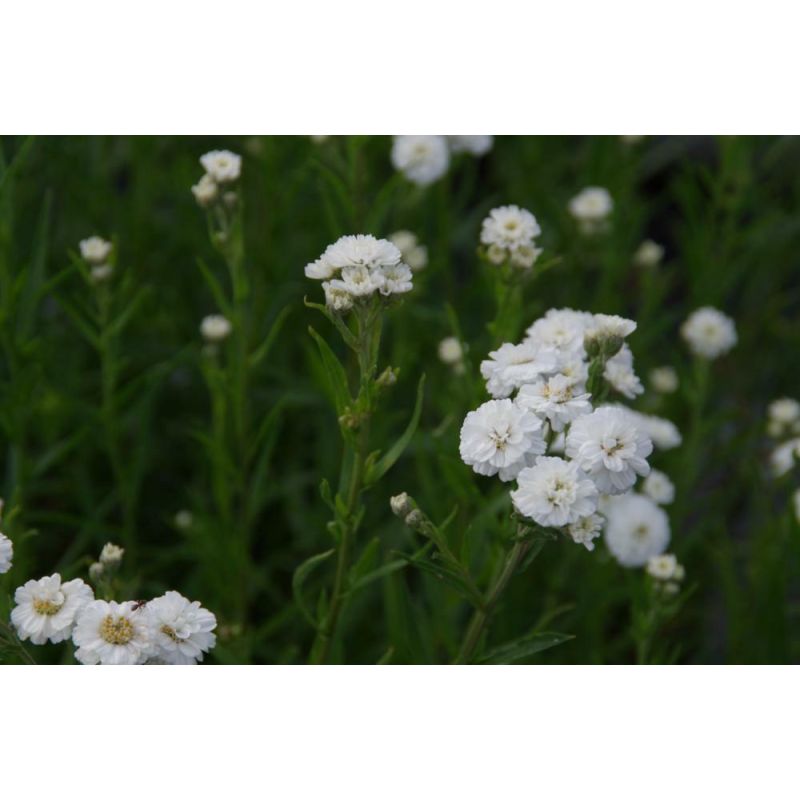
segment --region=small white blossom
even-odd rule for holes
[[[102,549],[99,560],[104,566],[117,566],[121,563],[124,553],[124,549],[112,543],[107,543]]]
[[[679,564],[675,555],[666,552],[665,554],[654,556],[649,559],[646,566],[646,570],[649,575],[659,581],[682,580],[684,573],[683,567]]]
[[[148,627],[151,648],[150,655],[155,660],[169,664],[190,665],[202,661],[205,654],[216,645],[216,637],[213,632],[217,625],[215,615],[202,607],[198,601],[191,602],[176,591],[168,591],[162,596],[148,602],[145,607],[145,615]]]
[[[578,222],[582,233],[594,233],[603,230],[613,210],[613,201],[608,191],[601,187],[589,187],[584,189],[577,195],[570,200],[568,207],[571,214]]]
[[[477,474],[488,476],[498,474],[502,481],[512,481],[535,457],[545,452],[545,443],[541,432],[542,424],[538,417],[508,399],[488,401],[475,410],[468,413],[461,428],[460,439],[460,455],[465,464],[470,465]]]
[[[534,239],[541,233],[541,229],[532,212],[514,205],[508,205],[493,209],[483,222],[480,239],[482,244],[496,246],[513,253],[520,248],[532,248]]]
[[[187,530],[193,525],[193,515],[190,510],[182,509],[175,514],[174,521],[174,526],[180,530]]]
[[[568,424],[578,417],[591,412],[592,408],[589,402],[590,395],[586,393],[583,386],[561,373],[546,379],[539,379],[534,383],[523,385],[520,389],[516,399],[518,404],[531,410],[548,421],[553,431],[560,432]]]
[[[399,250],[403,261],[408,265],[411,270],[415,272],[425,268],[428,263],[428,251],[426,246],[420,244],[416,235],[410,231],[402,230],[396,232],[389,237],[389,241],[393,243]]]
[[[642,413],[621,405],[610,405],[605,407],[617,409],[630,418],[632,424],[638,428],[650,438],[654,446],[659,449],[671,449],[680,445],[682,441],[682,437],[677,427],[669,420],[656,416]]]
[[[383,288],[386,280],[382,271],[378,268],[369,268],[364,265],[344,267],[341,271],[341,279],[330,280],[330,286],[336,289],[344,290],[354,297],[368,296]]]
[[[75,658],[83,664],[126,665],[143,664],[152,653],[152,647],[146,611],[138,604],[131,601],[119,603],[113,601],[95,600],[86,606],[79,617],[72,635],[73,641],[77,648]]]
[[[105,572],[105,568],[103,564],[99,562],[94,562],[89,566],[88,573],[90,580],[96,583],[103,578]]]
[[[198,182],[190,188],[197,203],[202,207],[207,207],[213,203],[218,197],[218,186],[214,179],[208,174],[204,174]]]
[[[238,155],[226,150],[215,150],[205,154],[200,158],[200,162],[206,172],[216,183],[221,184],[229,183],[235,181],[240,177],[241,169],[241,157]]]
[[[776,400],[769,404],[767,411],[768,415],[768,433],[773,437],[778,438],[795,430],[800,430],[800,404],[796,399],[785,397]]]
[[[56,574],[36,580],[30,580],[16,590],[14,596],[15,606],[11,613],[11,620],[21,641],[29,639],[33,644],[40,645],[48,641],[57,643],[69,638],[76,620],[86,606],[93,598],[93,591],[82,579],[76,579],[62,583],[61,575]]]
[[[463,347],[458,338],[451,336],[443,339],[439,342],[438,349],[438,355],[440,360],[444,363],[452,366],[460,363],[463,358]]]
[[[229,336],[232,331],[232,326],[229,320],[221,315],[209,315],[202,320],[200,328],[202,336],[207,342],[214,343],[222,341]]]
[[[632,399],[645,392],[640,380],[633,370],[633,355],[628,345],[623,345],[617,353],[607,361],[604,370],[604,378],[611,385],[613,389],[629,399]]]
[[[415,136],[404,135],[394,137],[391,155],[392,165],[410,181],[420,186],[427,186],[442,177],[448,169],[450,156],[447,140],[445,136]]]
[[[585,332],[593,320],[593,315],[585,312],[580,312],[566,308],[564,309],[551,309],[541,318],[535,321],[526,331],[526,340],[539,346],[556,350],[562,359],[573,360],[577,358],[582,360],[585,356],[584,341]]]
[[[672,393],[677,390],[679,383],[677,374],[674,368],[667,366],[663,366],[652,369],[649,374],[649,381],[654,391],[664,394]]]
[[[100,284],[105,282],[113,276],[113,269],[111,265],[107,264],[103,264],[101,265],[93,266],[90,271],[90,281],[94,284]]]
[[[593,514],[596,509],[598,492],[594,484],[579,468],[577,464],[557,457],[540,456],[536,460],[535,465],[522,470],[517,477],[518,489],[511,492],[511,498],[517,511],[543,527],[561,527],[574,523],[579,519]]]
[[[487,390],[495,398],[507,397],[516,389],[523,385],[534,381],[541,375],[555,372],[557,368],[556,354],[552,349],[540,347],[530,342],[525,342],[517,345],[505,343],[498,350],[490,352],[489,358],[480,363],[481,374],[487,382]]]
[[[572,423],[566,439],[566,454],[577,462],[595,482],[601,492],[609,494],[621,494],[632,487],[638,475],[646,476],[650,469],[646,459],[652,453],[652,443],[649,437],[635,426],[629,416],[619,409],[604,407],[578,418]]]
[[[379,268],[383,278],[383,282],[379,289],[382,294],[387,295],[405,293],[412,290],[413,286],[413,276],[410,268],[404,263],[400,263],[393,265],[389,265]]]
[[[770,457],[770,465],[773,473],[776,477],[780,477],[792,470],[794,466],[796,458],[800,457],[800,436],[789,440],[777,447],[772,453]]]
[[[343,287],[341,281],[334,282],[323,282],[322,286],[325,296],[325,300],[327,307],[334,311],[342,313],[349,311],[354,305],[353,297],[347,289]]]
[[[593,551],[595,547],[594,540],[601,535],[603,526],[605,522],[604,518],[600,514],[594,513],[587,516],[582,517],[567,526],[567,532],[576,544],[582,544],[588,551]]]
[[[92,236],[83,240],[79,244],[81,255],[86,262],[92,265],[101,265],[106,261],[112,250],[112,243],[98,236]]]
[[[326,260],[324,256],[321,257],[310,263],[304,268],[305,276],[311,279],[326,281],[331,278],[336,274],[337,270]]]
[[[401,519],[405,519],[414,509],[414,506],[409,496],[405,491],[390,498],[390,507],[393,514]]]
[[[622,566],[629,567],[640,567],[647,563],[650,558],[661,554],[666,550],[670,539],[669,521],[665,512],[649,498],[636,494],[629,494],[610,498],[605,505],[606,522],[605,541],[611,553]]]
[[[665,505],[673,502],[675,495],[675,486],[666,474],[658,470],[653,469],[645,479],[642,485],[644,493],[654,501],[660,505]]]
[[[703,307],[694,311],[683,324],[681,328],[681,334],[693,353],[697,356],[708,359],[714,359],[728,352],[737,342],[737,334],[733,320],[715,308],[709,307]]]
[[[665,252],[663,246],[649,239],[642,242],[639,246],[634,255],[634,263],[639,266],[647,268],[657,266],[662,260]]]
[[[396,246],[386,239],[380,239],[368,234],[342,236],[334,243],[327,247],[321,258],[334,270],[359,266],[371,269],[397,265],[402,259],[401,252]],[[332,277],[330,272],[325,278]]]
[[[607,340],[619,340],[624,339],[635,331],[637,327],[636,322],[616,315],[610,315],[599,313],[593,315],[591,321],[586,328],[585,333],[585,338],[602,341]]]
[[[11,569],[13,558],[13,545],[11,540],[0,531],[0,574],[6,573]]]
[[[447,139],[453,153],[458,153],[465,152],[475,156],[483,156],[492,149],[494,136],[448,136]]]

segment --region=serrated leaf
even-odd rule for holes
[[[558,645],[575,637],[567,634],[552,632],[535,632],[530,633],[492,649],[486,653],[479,659],[478,663],[489,664],[509,664]]]
[[[424,394],[425,375],[423,374],[420,379],[417,389],[417,393],[415,405],[411,419],[405,431],[380,460],[375,463],[367,472],[365,483],[369,486],[377,482],[393,466],[403,453],[411,440],[417,428],[421,413]]]
[[[324,552],[311,557],[299,565],[293,574],[292,583],[293,596],[297,607],[312,627],[317,628],[318,623],[312,612],[306,604],[303,596],[302,589],[305,582],[310,573],[319,565],[329,558],[335,552],[333,548]]]

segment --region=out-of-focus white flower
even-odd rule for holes
[[[438,349],[438,355],[440,360],[444,363],[452,366],[461,362],[463,358],[463,347],[458,338],[451,336],[443,339],[439,342]]]
[[[735,325],[732,319],[713,307],[703,307],[694,311],[683,324],[681,328],[681,334],[694,354],[705,359],[714,359],[728,352],[737,342],[737,335]]]
[[[605,541],[611,553],[621,565],[628,567],[641,567],[652,557],[662,554],[668,546],[670,538],[669,520],[665,512],[649,498],[636,494],[628,494],[609,498],[604,507],[607,520],[605,535]]]
[[[222,341],[229,336],[232,331],[232,326],[229,320],[221,315],[209,315],[202,320],[200,328],[202,336],[207,342],[214,343]]]
[[[649,575],[659,581],[682,580],[684,573],[682,566],[678,562],[676,556],[665,552],[664,554],[651,557],[647,562],[646,570]]]
[[[480,369],[482,375],[487,382],[487,390],[495,398],[507,397],[516,389],[523,385],[534,381],[541,375],[555,372],[557,367],[556,354],[552,349],[540,347],[530,342],[525,342],[517,345],[505,343],[498,350],[490,352],[490,358],[481,362]]]
[[[642,142],[646,137],[641,135],[624,135],[619,137],[622,143],[628,146],[633,146]]]
[[[649,381],[652,387],[656,392],[666,394],[675,392],[679,384],[678,377],[675,369],[669,366],[663,366],[652,369],[649,374]]]
[[[389,237],[389,241],[393,243],[399,250],[403,261],[415,272],[425,268],[428,262],[428,254],[427,247],[419,243],[418,238],[414,233],[406,230],[402,230],[396,232]]]
[[[322,286],[325,294],[325,299],[327,307],[337,312],[343,313],[349,311],[353,306],[353,297],[349,291],[343,287],[341,281],[334,282],[323,282]]]
[[[104,566],[117,566],[121,563],[124,553],[124,549],[114,544],[109,542],[102,549],[99,560]]]
[[[311,279],[320,280],[328,280],[336,274],[337,270],[330,263],[326,261],[324,255],[304,267],[305,276]]]
[[[103,564],[99,562],[94,562],[89,566],[88,573],[90,580],[96,583],[102,579],[105,573],[105,568]]]
[[[405,135],[394,137],[391,155],[392,164],[398,171],[402,172],[407,179],[420,186],[426,186],[436,181],[446,173],[449,165],[450,154],[446,136],[411,136]]]
[[[399,263],[394,265],[390,265],[380,268],[383,279],[382,285],[378,288],[383,295],[400,294],[413,290],[413,276],[410,268],[404,263]]]
[[[75,621],[89,602],[93,600],[93,591],[82,579],[76,579],[62,583],[61,577],[58,573],[36,580],[30,580],[15,590],[14,598],[15,606],[11,613],[11,620],[21,641],[29,639],[33,644],[40,645],[48,641],[55,643],[63,641],[71,635]]]
[[[92,236],[83,240],[79,244],[81,255],[86,262],[92,265],[102,265],[106,260],[110,254],[112,249],[112,243],[98,236]]]
[[[584,391],[584,387],[561,373],[546,379],[539,379],[534,383],[522,385],[515,401],[521,406],[527,408],[548,421],[553,431],[560,432],[568,424],[578,417],[591,412],[592,408],[589,402],[590,395]]]
[[[647,268],[654,267],[661,263],[665,252],[663,246],[649,239],[642,242],[639,246],[634,255],[634,263],[639,266]]]
[[[494,136],[447,136],[452,152],[457,153],[466,152],[475,156],[483,156],[492,149]]]
[[[637,475],[645,476],[651,471],[646,458],[652,453],[652,443],[649,437],[634,425],[630,417],[617,408],[606,407],[594,410],[591,414],[578,417],[572,424],[566,438],[566,454],[577,462],[595,482],[600,492],[614,495],[624,493],[634,485]]]
[[[584,545],[587,550],[593,551],[595,547],[594,540],[601,535],[603,526],[605,522],[604,518],[598,514],[594,513],[580,518],[567,527],[567,532],[575,543]]]
[[[618,409],[622,413],[628,415],[633,425],[640,429],[650,438],[656,448],[661,449],[671,449],[680,445],[682,441],[682,437],[677,427],[671,421],[664,418],[639,412],[622,405],[613,404],[605,407]]]
[[[623,345],[617,353],[607,361],[604,370],[604,378],[615,390],[631,400],[645,391],[640,380],[633,370],[633,354],[627,345]]]
[[[542,250],[531,246],[520,246],[511,253],[510,260],[512,266],[522,269],[528,269],[532,268],[536,261]]]
[[[665,505],[673,502],[675,495],[675,486],[666,474],[658,470],[653,469],[645,479],[642,486],[644,493],[654,501],[660,505]]]
[[[512,481],[523,468],[533,462],[534,457],[545,452],[545,443],[541,432],[542,423],[536,415],[520,407],[509,399],[488,401],[475,410],[468,413],[461,428],[460,439],[460,453],[462,460],[478,474],[488,476],[498,474],[502,481]]]
[[[770,457],[770,465],[773,473],[776,477],[780,477],[789,472],[794,466],[796,458],[800,457],[800,436],[789,440],[777,447],[772,453]]]
[[[13,544],[9,538],[2,533],[0,533],[0,574],[3,574],[9,571],[12,565],[13,557]]]
[[[613,201],[608,191],[601,187],[587,187],[569,201],[568,207],[571,214],[578,222],[582,232],[587,233],[599,232],[604,229],[613,209]]]
[[[190,665],[203,660],[204,654],[215,646],[216,637],[213,632],[217,624],[215,615],[201,606],[199,602],[191,602],[176,591],[168,591],[162,596],[148,602],[145,609],[151,647],[150,656],[159,661],[169,664]]]
[[[768,424],[767,428],[769,435],[778,438],[792,432],[800,430],[800,403],[792,398],[784,397],[771,402],[767,409],[768,419]]]
[[[152,653],[152,649],[147,614],[142,605],[131,601],[119,603],[113,601],[95,600],[85,607],[79,617],[72,635],[73,641],[78,648],[75,653],[76,659],[84,664],[125,665],[143,664]]]
[[[190,188],[198,205],[202,207],[207,207],[213,203],[218,197],[218,186],[214,179],[208,174],[204,174],[198,182]]]
[[[551,309],[541,318],[535,321],[526,331],[526,342],[531,342],[541,347],[554,349],[562,359],[573,360],[577,357],[581,359],[585,356],[584,339],[586,329],[593,322],[593,314],[566,309]]]
[[[489,246],[497,246],[512,254],[520,248],[533,249],[534,238],[541,233],[541,229],[532,212],[514,205],[508,205],[493,209],[483,221],[480,239],[482,244]]]
[[[794,512],[796,520],[800,525],[800,489],[797,489],[793,494],[793,498]]]
[[[309,137],[313,143],[319,145],[326,143],[331,137],[328,135],[312,135]]]
[[[112,277],[113,269],[111,265],[107,264],[103,264],[101,265],[93,266],[90,271],[90,279],[92,283],[97,284],[103,283]]]
[[[205,154],[200,158],[200,162],[208,175],[218,184],[223,184],[230,183],[237,180],[240,176],[241,170],[241,156],[226,150],[215,150]]]
[[[193,525],[193,515],[190,510],[182,509],[175,514],[174,521],[174,526],[180,530],[187,530]]]
[[[579,519],[593,514],[596,508],[598,494],[596,486],[580,469],[577,464],[557,457],[540,456],[536,460],[535,465],[522,470],[517,477],[518,489],[510,493],[512,501],[517,511],[543,527],[562,527],[574,523]]]

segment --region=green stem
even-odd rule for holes
[[[516,541],[506,557],[502,570],[497,576],[488,590],[481,608],[476,609],[467,630],[459,652],[454,662],[456,664],[465,664],[470,663],[478,645],[495,609],[496,605],[509,582],[531,548],[532,542],[529,538]]]

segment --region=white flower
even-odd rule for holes
[[[440,360],[447,365],[455,365],[461,362],[463,358],[463,348],[461,342],[456,337],[450,336],[441,340],[438,346],[438,355]]]
[[[628,567],[640,567],[647,563],[650,558],[661,554],[666,550],[670,539],[669,521],[665,512],[649,498],[636,494],[630,494],[609,498],[605,508],[607,522],[605,534],[605,541],[611,553],[621,565]]]
[[[541,232],[541,228],[532,213],[515,205],[508,205],[493,209],[483,222],[480,239],[485,246],[494,245],[506,249],[512,253],[521,247],[531,248],[533,241]]]
[[[111,253],[112,247],[112,243],[97,236],[92,236],[83,240],[79,244],[81,255],[87,263],[94,265],[99,265],[103,264]]]
[[[642,267],[656,267],[662,260],[665,252],[663,246],[649,239],[642,242],[639,246],[634,255],[634,263]]]
[[[614,408],[629,416],[632,424],[646,434],[651,440],[654,446],[660,449],[671,449],[681,444],[682,437],[677,427],[669,420],[653,415],[644,414],[621,405],[611,405],[603,407]]]
[[[582,359],[585,355],[584,344],[584,337],[586,329],[593,322],[593,315],[566,308],[564,309],[551,309],[541,318],[535,321],[526,331],[526,340],[543,347],[553,348],[564,358],[573,359],[577,357]]]
[[[11,620],[21,641],[29,639],[33,644],[40,645],[48,641],[55,643],[63,641],[71,635],[76,618],[93,598],[93,591],[82,579],[76,579],[63,583],[58,573],[38,580],[30,580],[16,590],[14,595],[15,607],[11,613]]]
[[[229,183],[236,180],[240,177],[241,167],[241,157],[238,155],[226,150],[215,150],[205,154],[200,158],[200,162],[206,172],[216,183],[221,184]]]
[[[586,233],[596,232],[603,229],[608,218],[613,210],[613,201],[609,193],[605,188],[597,187],[587,187],[569,201],[568,207],[571,214],[579,223],[582,231]]]
[[[556,355],[553,350],[540,347],[530,342],[524,342],[518,345],[504,343],[498,350],[490,352],[490,358],[483,361],[480,366],[481,375],[486,379],[488,392],[495,398],[507,397],[517,388],[527,383],[534,382],[539,375],[555,372],[557,366]]]
[[[107,543],[102,549],[99,559],[100,563],[106,566],[117,566],[121,563],[124,553],[124,549],[112,543]]]
[[[512,266],[524,269],[529,269],[533,267],[538,257],[543,251],[532,246],[523,245],[512,251],[510,259]]]
[[[769,405],[767,410],[769,420],[778,424],[783,427],[787,427],[800,420],[800,404],[796,399],[785,397],[774,401]]]
[[[659,393],[672,393],[677,390],[679,383],[676,371],[671,366],[663,366],[652,369],[649,375],[649,380],[654,390]]]
[[[385,295],[398,294],[405,293],[412,290],[413,286],[413,276],[410,268],[404,263],[397,263],[399,264],[385,266],[379,269],[382,275],[384,280],[380,287],[380,292]]]
[[[94,562],[89,566],[88,573],[90,580],[96,583],[101,580],[105,573],[105,568],[103,564],[99,562]]]
[[[427,247],[420,244],[416,235],[409,231],[402,230],[396,232],[389,237],[389,241],[399,249],[402,259],[410,268],[414,272],[418,271],[426,267],[428,262],[428,254]]]
[[[228,337],[232,331],[232,326],[228,319],[221,315],[209,315],[202,320],[200,328],[203,338],[208,342],[212,343],[221,341]]]
[[[10,539],[2,533],[0,533],[0,574],[3,574],[9,571],[12,565],[13,555],[13,545]]]
[[[442,177],[448,169],[450,156],[446,136],[409,136],[394,136],[391,154],[391,160],[394,167],[405,175],[408,180],[420,186],[427,186]]]
[[[191,190],[198,204],[202,207],[206,207],[212,204],[216,199],[218,195],[218,186],[214,179],[208,174],[204,174],[197,184],[192,186]]]
[[[305,276],[311,279],[322,280],[327,280],[331,278],[336,274],[337,270],[323,256],[310,263],[304,268]]]
[[[640,380],[633,370],[633,355],[628,345],[623,345],[617,353],[607,361],[604,370],[604,378],[615,390],[631,400],[645,391]]]
[[[470,465],[477,474],[488,476],[498,474],[502,481],[511,481],[535,456],[545,452],[545,443],[541,432],[542,423],[533,413],[521,408],[509,399],[488,401],[475,410],[468,413],[461,428],[460,439],[460,455],[465,464]]]
[[[675,495],[675,486],[666,474],[658,470],[653,469],[645,479],[642,486],[644,493],[654,501],[660,505],[669,504],[673,502]]]
[[[397,246],[385,239],[378,239],[368,234],[342,236],[334,243],[328,246],[320,260],[325,262],[333,270],[359,266],[366,267],[370,269],[397,265],[402,259],[401,253]],[[321,279],[326,279],[332,276],[332,272],[323,275]],[[319,277],[315,275],[310,277]]]
[[[341,271],[341,279],[330,280],[330,287],[337,289],[344,290],[354,297],[367,296],[383,288],[386,281],[383,272],[379,269],[359,265],[344,267]]]
[[[593,315],[591,321],[588,325],[585,332],[585,337],[598,340],[613,340],[624,339],[636,330],[637,326],[636,322],[616,315],[610,315],[599,313]]]
[[[331,309],[338,312],[347,312],[353,307],[353,297],[347,289],[343,288],[341,281],[335,281],[336,285],[332,282],[323,282],[322,287],[324,289],[326,305]]]
[[[594,540],[601,535],[603,526],[605,522],[604,518],[598,514],[594,513],[580,518],[567,527],[567,533],[572,538],[575,543],[584,545],[587,550],[593,551],[595,547]]]
[[[653,556],[647,560],[646,570],[649,575],[659,581],[680,580],[682,577],[682,568],[674,554],[665,553],[665,554]]]
[[[683,324],[681,328],[681,334],[695,355],[708,359],[714,359],[728,352],[737,342],[737,334],[733,320],[715,308],[709,307],[703,307],[694,311]]]
[[[518,512],[544,527],[560,527],[574,523],[579,519],[593,514],[596,509],[598,492],[594,484],[579,468],[577,464],[557,457],[540,456],[536,460],[535,465],[522,470],[517,477],[518,489],[510,493],[514,505]]]
[[[778,447],[773,451],[770,457],[770,463],[773,474],[778,478],[790,471],[794,466],[795,458],[800,457],[800,436],[789,440]]]
[[[181,530],[187,530],[193,525],[193,515],[190,510],[182,509],[175,514],[174,521],[175,527]]]
[[[87,605],[79,617],[72,636],[76,648],[75,656],[82,664],[132,665],[144,663],[152,651],[147,613],[140,604],[130,601],[119,603],[113,601],[95,600]]]
[[[447,139],[450,145],[451,150],[455,153],[466,152],[476,156],[480,156],[484,155],[490,151],[493,145],[494,136],[448,136]]]
[[[90,271],[90,279],[92,283],[99,284],[108,280],[113,275],[113,269],[111,265],[107,264],[93,266]]]
[[[203,660],[203,656],[215,646],[216,637],[213,631],[217,624],[214,614],[203,608],[198,601],[191,602],[176,591],[168,591],[162,596],[148,602],[145,608],[145,617],[150,630],[151,657],[168,664],[190,665]]]
[[[650,469],[646,459],[652,453],[652,443],[648,436],[636,427],[629,416],[619,409],[604,407],[576,419],[571,425],[566,441],[566,454],[577,461],[578,465],[584,469],[595,482],[601,492],[614,495],[623,493],[633,486],[637,475],[647,476]]]
[[[539,379],[535,383],[522,385],[515,401],[521,406],[530,409],[538,415],[548,420],[552,429],[557,432],[562,431],[565,426],[581,415],[590,413],[592,408],[589,402],[590,395],[584,391],[584,387],[561,373],[546,379]]]

